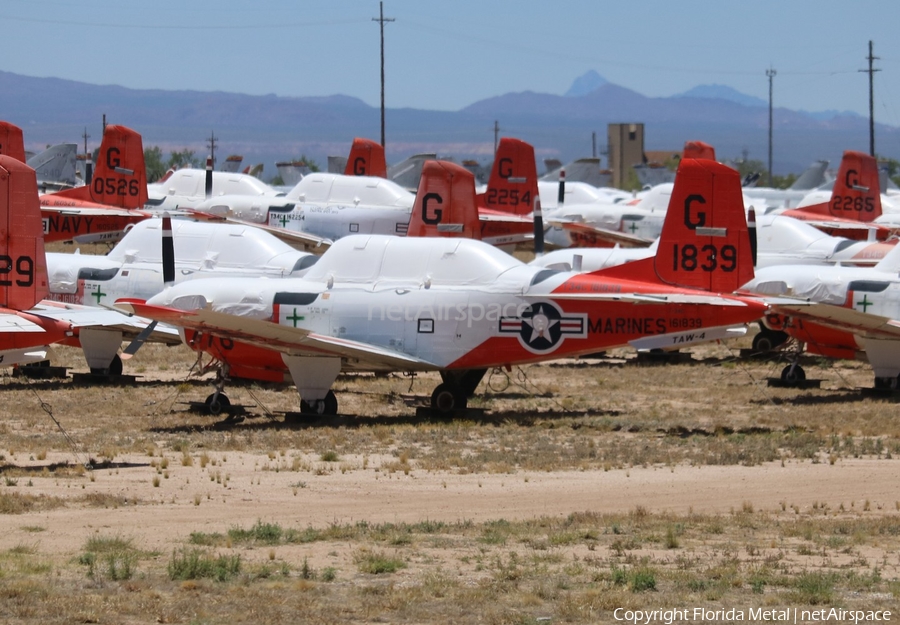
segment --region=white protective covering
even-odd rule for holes
[[[371,205],[412,209],[415,196],[392,181],[377,177],[365,176],[349,176],[319,172],[307,175],[286,195],[287,199],[303,203],[350,206],[363,205]]]
[[[412,238],[371,235],[356,235],[343,238],[336,242],[306,274],[306,280],[337,284],[349,284],[354,283],[374,289],[405,285],[416,288],[426,285],[474,286],[478,285],[498,290],[504,290],[503,275],[518,268],[527,268],[520,261],[494,247],[479,241],[457,238]],[[516,283],[521,284],[519,273]]]
[[[167,196],[182,196],[194,198],[203,198],[205,194],[205,188],[206,170],[186,168],[175,171],[165,182],[148,184],[148,192],[151,198],[159,198]],[[213,175],[212,196],[227,195],[276,196],[281,194],[254,176],[238,173],[215,171]]]
[[[300,259],[311,255],[296,250],[274,236],[259,229],[242,225],[198,222],[177,219],[172,221],[176,260],[179,266],[208,271],[216,269],[253,269],[278,268],[290,273]],[[148,219],[135,225],[105,258],[117,264],[143,262],[157,264],[162,262],[161,242],[162,219]]]

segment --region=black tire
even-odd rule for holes
[[[781,371],[781,378],[782,382],[788,385],[798,385],[806,380],[805,372],[801,366],[797,365],[788,365]]]
[[[33,368],[47,368],[51,366],[50,360],[43,360],[35,362],[23,364],[22,367]]]
[[[116,354],[110,364],[108,371],[109,374],[118,376],[122,375],[123,371],[123,362],[119,355]]]
[[[788,338],[787,333],[780,331],[776,331],[764,329],[754,336],[752,343],[752,348],[755,352],[764,353],[774,350],[786,342]]]
[[[448,414],[465,409],[467,405],[467,398],[464,392],[454,385],[443,383],[436,387],[431,396],[431,407],[436,410],[444,414]]]
[[[231,405],[229,399],[225,394],[220,392],[217,396],[215,393],[209,395],[206,399],[204,403],[209,414],[215,416],[228,411]]]
[[[874,388],[878,389],[891,390],[895,390],[900,388],[900,377],[876,377],[874,381]]]
[[[300,404],[301,413],[322,416],[329,416],[336,415],[338,410],[338,401],[333,391],[329,390],[325,397],[320,400],[314,400],[309,402],[302,400]]]

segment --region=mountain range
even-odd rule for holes
[[[36,78],[0,71],[0,109],[4,119],[22,126],[28,149],[41,149],[49,143],[81,142],[85,128],[92,137],[88,147],[99,145],[99,123],[104,113],[110,123],[126,124],[142,133],[145,147],[157,145],[165,152],[187,148],[205,156],[211,132],[218,138],[218,155],[243,154],[246,163],[266,162],[266,173],[274,173],[273,162],[307,155],[323,165],[328,154],[345,154],[354,135],[380,139],[380,110],[350,96],[305,97],[257,96],[223,92],[139,90],[110,85],[95,85],[54,78]],[[721,85],[702,85],[672,97],[649,97],[609,82],[593,71],[577,78],[565,95],[530,92],[509,93],[478,101],[456,112],[403,108],[386,109],[387,159],[393,163],[414,153],[425,152],[491,161],[494,121],[499,123],[501,135],[515,136],[535,145],[538,158],[554,157],[564,161],[591,155],[593,132],[599,152],[605,149],[607,123],[645,123],[645,150],[679,150],[685,141],[699,139],[715,145],[720,158],[738,158],[745,152],[750,159],[767,160],[768,103]],[[776,173],[799,172],[814,160],[826,158],[836,164],[844,149],[868,150],[868,120],[856,114],[832,112],[811,113],[774,108],[774,168]],[[877,145],[898,146],[899,128],[877,124]]]

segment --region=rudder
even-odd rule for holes
[[[43,240],[43,227],[35,173],[30,167],[8,155],[0,155],[0,244],[3,248],[0,253],[0,305],[15,310],[29,310],[48,294],[47,268]]]
[[[517,215],[527,215],[532,212],[534,199],[538,194],[537,173],[534,149],[532,145],[514,138],[505,137],[500,139],[486,192],[478,198],[482,205],[488,208]]]
[[[674,285],[717,292],[732,292],[753,278],[753,265],[751,243],[743,203],[740,176],[736,170],[711,160],[701,159],[683,159],[677,171],[674,186],[654,263],[656,274],[662,281]]]
[[[426,237],[430,236],[459,237],[480,239],[480,225],[476,201],[474,175],[465,168],[451,162],[428,160],[424,164],[406,236]]]
[[[387,169],[384,150],[382,145],[371,140],[363,138],[354,138],[345,169],[344,175],[359,176],[370,176],[387,178]]]
[[[23,163],[26,163],[23,135],[22,129],[14,124],[4,121],[0,121],[0,155],[7,155]]]
[[[62,191],[45,197],[48,204],[54,205],[53,200],[67,198],[94,202],[98,204],[126,209],[140,209],[147,203],[148,197],[146,172],[141,135],[132,129],[119,125],[109,125],[104,132],[96,167],[89,187],[81,187]]]

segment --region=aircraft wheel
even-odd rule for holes
[[[788,338],[787,333],[780,331],[776,331],[765,329],[759,332],[753,339],[752,343],[752,347],[755,352],[764,353],[774,350],[785,342]]]
[[[119,355],[116,354],[110,364],[109,369],[109,375],[122,375],[123,371],[123,362]]]
[[[900,377],[875,377],[875,388],[878,389],[895,390],[900,388]]]
[[[302,400],[300,405],[302,413],[308,413],[322,416],[327,415],[336,415],[338,410],[338,401],[333,391],[328,391],[324,399],[314,400],[309,402]]]
[[[781,371],[781,378],[782,382],[788,385],[798,385],[806,380],[805,372],[801,366],[797,365],[788,365]]]
[[[204,402],[206,408],[210,415],[217,415],[227,411],[231,406],[230,401],[226,395],[220,392],[217,396],[215,393],[209,395]]]
[[[465,409],[467,405],[467,399],[465,395],[457,386],[445,383],[442,383],[435,388],[431,398],[431,407],[440,412],[446,414]]]

